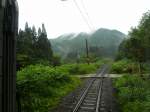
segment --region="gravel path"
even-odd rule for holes
[[[119,109],[118,111],[116,100],[114,96],[114,90],[112,86],[112,79],[110,78],[104,78],[103,88],[101,103],[100,102],[101,106],[100,104],[101,109],[100,107],[100,112],[119,112]]]

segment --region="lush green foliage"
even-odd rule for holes
[[[115,74],[126,73],[134,73],[138,72],[138,64],[130,60],[124,59],[125,60],[120,60],[113,63],[111,67],[111,73],[117,73]]]
[[[43,63],[47,63],[48,64],[52,63],[53,53],[52,54],[51,44],[47,37],[47,34],[43,23],[42,26],[42,31],[40,27],[37,34],[36,30],[34,26],[32,28],[28,26],[28,23],[26,23],[25,28],[25,30],[20,30],[17,39],[17,66],[19,70],[21,68],[19,67],[24,67],[31,64]]]
[[[100,68],[100,66],[104,64],[113,61],[109,59],[104,59],[100,61],[98,61],[95,63],[90,63],[89,65],[86,63],[82,63],[72,64],[68,64],[56,67],[57,70],[57,68],[62,70],[65,71],[69,71],[70,74],[79,75],[88,74],[97,72],[95,71]]]
[[[113,63],[111,67],[111,73],[117,74],[130,73],[134,74],[135,73],[139,73],[139,63],[132,60],[126,59],[122,59],[124,60],[120,60],[113,62]],[[140,73],[145,74],[149,73],[150,71],[150,64],[148,63],[143,63],[140,67]]]
[[[98,68],[96,64],[95,63],[93,64],[89,64],[91,65],[85,64],[77,64],[63,65],[57,68],[62,69],[63,69],[67,71],[69,71],[70,74],[79,74],[77,75],[82,74],[94,73],[97,69]]]
[[[34,112],[43,111],[41,112],[46,112],[53,107],[58,103],[60,98],[80,84],[80,82],[78,78],[72,77],[72,75],[77,75],[84,74],[95,73],[98,68],[103,64],[109,61],[110,60],[107,59],[99,61],[96,63],[91,63],[88,65],[87,63],[77,64],[69,64],[53,67],[46,66],[42,65],[31,65],[26,67],[20,71],[18,71],[17,78],[17,93],[19,94],[21,98],[21,102],[22,110],[25,112],[33,111]]]
[[[74,89],[76,86],[80,84],[80,80],[79,79],[74,77],[74,78],[69,75],[68,71],[63,70],[59,68],[55,69],[51,67],[47,66],[39,65],[31,65],[23,69],[17,73],[17,94],[21,95],[20,96],[22,111],[25,112],[47,112],[52,108],[58,103],[60,98],[65,95],[70,91]]]
[[[147,77],[146,77],[143,79],[140,77],[136,75],[126,75],[118,79],[116,79],[114,84],[117,90],[117,92],[118,102],[120,103],[122,112],[149,112],[150,110],[150,89],[149,87],[150,83],[150,79]]]
[[[149,75],[150,71],[150,63],[148,62],[149,63],[144,63],[142,67],[143,67],[144,71],[144,73],[148,73]]]
[[[139,24],[136,28],[132,28],[130,32],[129,33],[128,37],[129,37],[120,44],[119,51],[117,59],[127,58],[131,59],[140,63],[146,62],[146,61],[150,60],[150,49],[149,51],[150,47],[150,11],[149,11],[145,13],[142,18]]]

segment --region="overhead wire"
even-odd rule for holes
[[[91,20],[91,19],[88,12],[86,8],[83,0],[81,0],[81,3],[84,11],[91,25],[93,30],[95,29],[95,28],[92,21]]]
[[[89,21],[84,15],[84,14],[80,8],[77,2],[75,1],[77,0],[73,0],[75,4],[81,15],[83,19],[91,31],[93,31],[92,25],[90,25]]]

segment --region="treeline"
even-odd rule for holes
[[[150,110],[150,87],[149,89],[150,81],[150,54],[150,11],[149,11],[145,13],[144,13],[141,20],[140,21],[138,26],[134,28],[132,28],[128,35],[128,37],[121,43],[119,47],[119,51],[117,57],[116,62],[112,64],[111,71],[113,73],[117,74],[121,74],[122,77],[115,79],[113,83],[116,91],[116,96],[120,111],[123,112],[149,112]]]
[[[48,40],[46,30],[44,24],[42,24],[42,28],[39,28],[37,33],[35,26],[30,27],[29,28],[28,23],[25,24],[25,28],[24,30],[20,29],[19,32],[17,39],[17,69],[19,69],[28,65],[35,64],[40,64],[38,63],[49,65],[55,65],[59,64],[59,57],[53,55],[53,51],[52,50],[50,41]]]
[[[117,60],[123,59],[125,58],[130,59],[139,63],[139,68],[142,68],[142,64],[146,62],[150,61],[150,11],[149,11],[145,13],[144,12],[142,19],[140,21],[138,26],[134,28],[133,27],[129,33],[128,38],[123,41],[120,45],[119,48],[119,52],[117,56]]]

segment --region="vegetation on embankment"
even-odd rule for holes
[[[140,73],[138,74],[142,73],[140,74],[146,74],[150,72],[150,67],[149,69],[150,65],[149,63],[142,63],[141,68],[139,68],[139,63],[135,61],[127,59],[124,59],[116,61],[112,64],[110,72],[114,74],[122,74],[126,73],[131,74]]]
[[[123,77],[116,79],[115,78],[114,85],[116,89],[116,95],[118,99],[118,102],[120,105],[121,112],[150,112],[150,90],[149,86],[150,84],[150,80],[149,76],[144,76],[146,77],[142,78],[138,75],[134,74],[134,75],[127,74],[129,75],[124,75]]]
[[[46,112],[57,106],[62,97],[64,96],[73,90],[78,86],[81,84],[80,79],[76,77],[72,77],[75,75],[84,74],[95,73],[100,66],[107,62],[108,64],[109,60],[107,59],[103,60],[102,60],[96,63],[91,63],[88,65],[87,63],[73,64],[68,64],[60,66],[53,67],[49,66],[41,65],[30,65],[26,67],[21,69],[17,74],[17,95],[18,105],[20,101],[21,106],[21,110],[25,112]]]
[[[97,61],[98,62],[88,64],[86,63],[81,63],[71,64],[67,64],[60,66],[56,67],[56,69],[60,69],[64,71],[68,71],[71,75],[83,75],[87,74],[96,73],[97,69],[99,69],[102,65],[107,63],[108,64],[112,62],[112,60],[110,59],[104,59]]]
[[[20,95],[21,108],[23,112],[47,112],[58,104],[61,98],[69,92],[76,88],[80,83],[80,80],[77,78],[71,76],[68,72],[58,68],[56,69],[48,66],[38,65],[31,65],[27,67],[18,72],[17,76],[17,94]]]
[[[112,64],[111,73],[120,74],[122,74],[122,77],[114,79],[114,85],[116,92],[116,97],[120,106],[120,108],[121,112],[150,112],[150,87],[149,89],[150,81],[150,77],[149,73],[150,71],[149,67],[150,65],[146,63],[143,63],[142,66],[139,71],[139,63],[132,60],[123,59],[125,60],[120,60],[115,62]]]
[[[138,26],[134,28],[133,27],[129,33],[128,38],[123,41],[120,45],[118,54],[116,60],[117,60],[112,66],[111,72],[116,73],[124,73],[128,74],[120,78],[114,80],[114,85],[116,89],[116,95],[118,99],[118,103],[120,104],[121,108],[120,108],[122,112],[150,112],[150,87],[149,89],[150,81],[150,49],[150,23],[150,10],[143,15],[143,16]]]

